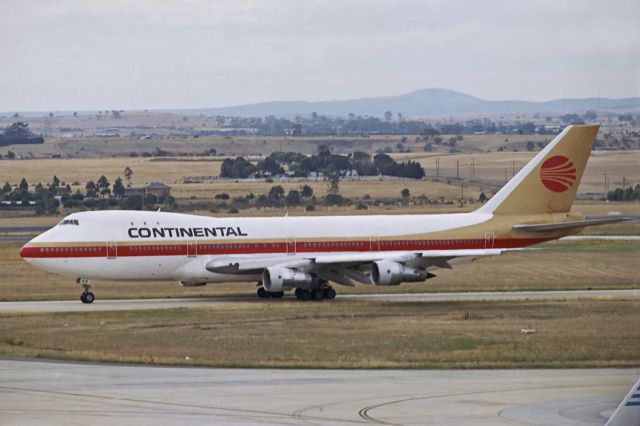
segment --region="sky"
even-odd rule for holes
[[[528,1],[504,0],[461,1],[451,0],[317,0],[212,1],[198,0],[80,0],[74,1],[0,0],[0,111],[73,111],[115,109],[164,109],[217,107],[278,100],[329,100],[396,95],[423,88],[448,88],[491,100],[517,99],[539,101],[568,97],[640,97],[640,0],[550,0]]]

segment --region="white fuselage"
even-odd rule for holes
[[[298,217],[218,218],[173,213],[129,211],[74,212],[58,225],[29,242],[21,251],[21,256],[34,265],[52,272],[79,277],[119,280],[172,280],[202,282],[244,281],[257,279],[258,275],[223,274],[207,271],[205,265],[216,258],[254,256],[281,258],[285,256],[303,257],[315,254],[394,251],[428,249],[488,248],[485,234],[473,235],[461,240],[435,239],[419,239],[424,235],[475,225],[490,220],[492,214],[474,213],[433,215]],[[489,244],[497,244],[494,239]]]

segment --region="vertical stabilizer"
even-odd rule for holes
[[[477,211],[483,213],[527,215],[568,212],[573,202],[595,139],[599,129],[599,125],[574,125],[568,127],[562,132],[539,153],[485,204]]]

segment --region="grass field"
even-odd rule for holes
[[[628,325],[640,324],[640,311],[635,300],[597,300],[530,302],[381,303],[370,302],[298,303],[282,300],[263,303],[236,303],[210,309],[182,309],[178,310],[0,315],[0,353],[6,355],[95,361],[235,367],[340,368],[524,368],[627,367],[640,365],[640,327]],[[536,334],[521,335],[521,328],[536,329]]]
[[[299,187],[301,183],[225,181],[200,184],[183,184],[184,178],[196,176],[219,176],[221,159],[204,159],[207,161],[154,161],[148,158],[111,157],[104,158],[56,159],[42,159],[11,161],[3,161],[0,182],[7,181],[15,185],[24,177],[33,187],[37,182],[48,183],[55,174],[65,183],[79,182],[73,189],[83,191],[88,180],[96,180],[103,174],[112,182],[119,176],[123,177],[123,171],[128,165],[133,171],[133,185],[144,185],[154,181],[161,181],[174,187],[173,195],[179,198],[187,198],[194,195],[203,199],[212,199],[216,193],[229,192],[235,195],[245,195],[249,192],[265,193],[274,183],[289,187]],[[440,176],[456,177],[456,161],[460,166],[460,178],[469,179],[469,165],[473,162],[475,166],[475,178],[486,180],[492,184],[465,183],[469,189],[464,196],[476,198],[480,191],[492,192],[495,184],[500,185],[504,182],[506,173],[508,179],[523,166],[535,153],[522,152],[512,153],[492,153],[440,155]],[[591,157],[580,187],[579,192],[603,193],[604,189],[604,175],[608,174],[611,189],[623,185],[623,177],[626,185],[634,185],[640,181],[640,151],[609,152]],[[401,189],[408,186],[414,196],[425,195],[433,199],[442,196],[449,199],[460,198],[460,182],[442,177],[441,182],[406,180],[345,181],[340,185],[344,196],[369,194],[373,196],[398,197]],[[429,176],[435,176],[435,159],[432,155],[408,153],[394,155],[397,160],[412,159],[420,162]],[[311,182],[317,195],[325,195],[327,187],[323,182]]]
[[[360,285],[354,288],[335,286],[339,294],[368,293],[400,293],[540,290],[640,288],[640,277],[637,266],[640,259],[640,241],[564,241],[544,244],[537,250],[518,253],[509,253],[496,257],[481,259],[473,263],[461,265],[452,270],[435,270],[437,277],[422,283],[408,283],[391,287],[379,287]],[[64,277],[46,272],[25,263],[18,255],[20,243],[0,243],[0,270],[4,271],[0,284],[0,300],[77,300],[82,288],[74,282],[73,277]],[[204,297],[232,295],[255,296],[256,283],[240,283],[212,284],[202,287],[182,288],[175,282],[117,282],[92,280],[97,299],[127,298]]]

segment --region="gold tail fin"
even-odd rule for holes
[[[476,211],[484,213],[525,215],[568,212],[573,202],[595,139],[599,129],[599,125],[574,125],[568,127],[553,140],[483,206]]]

